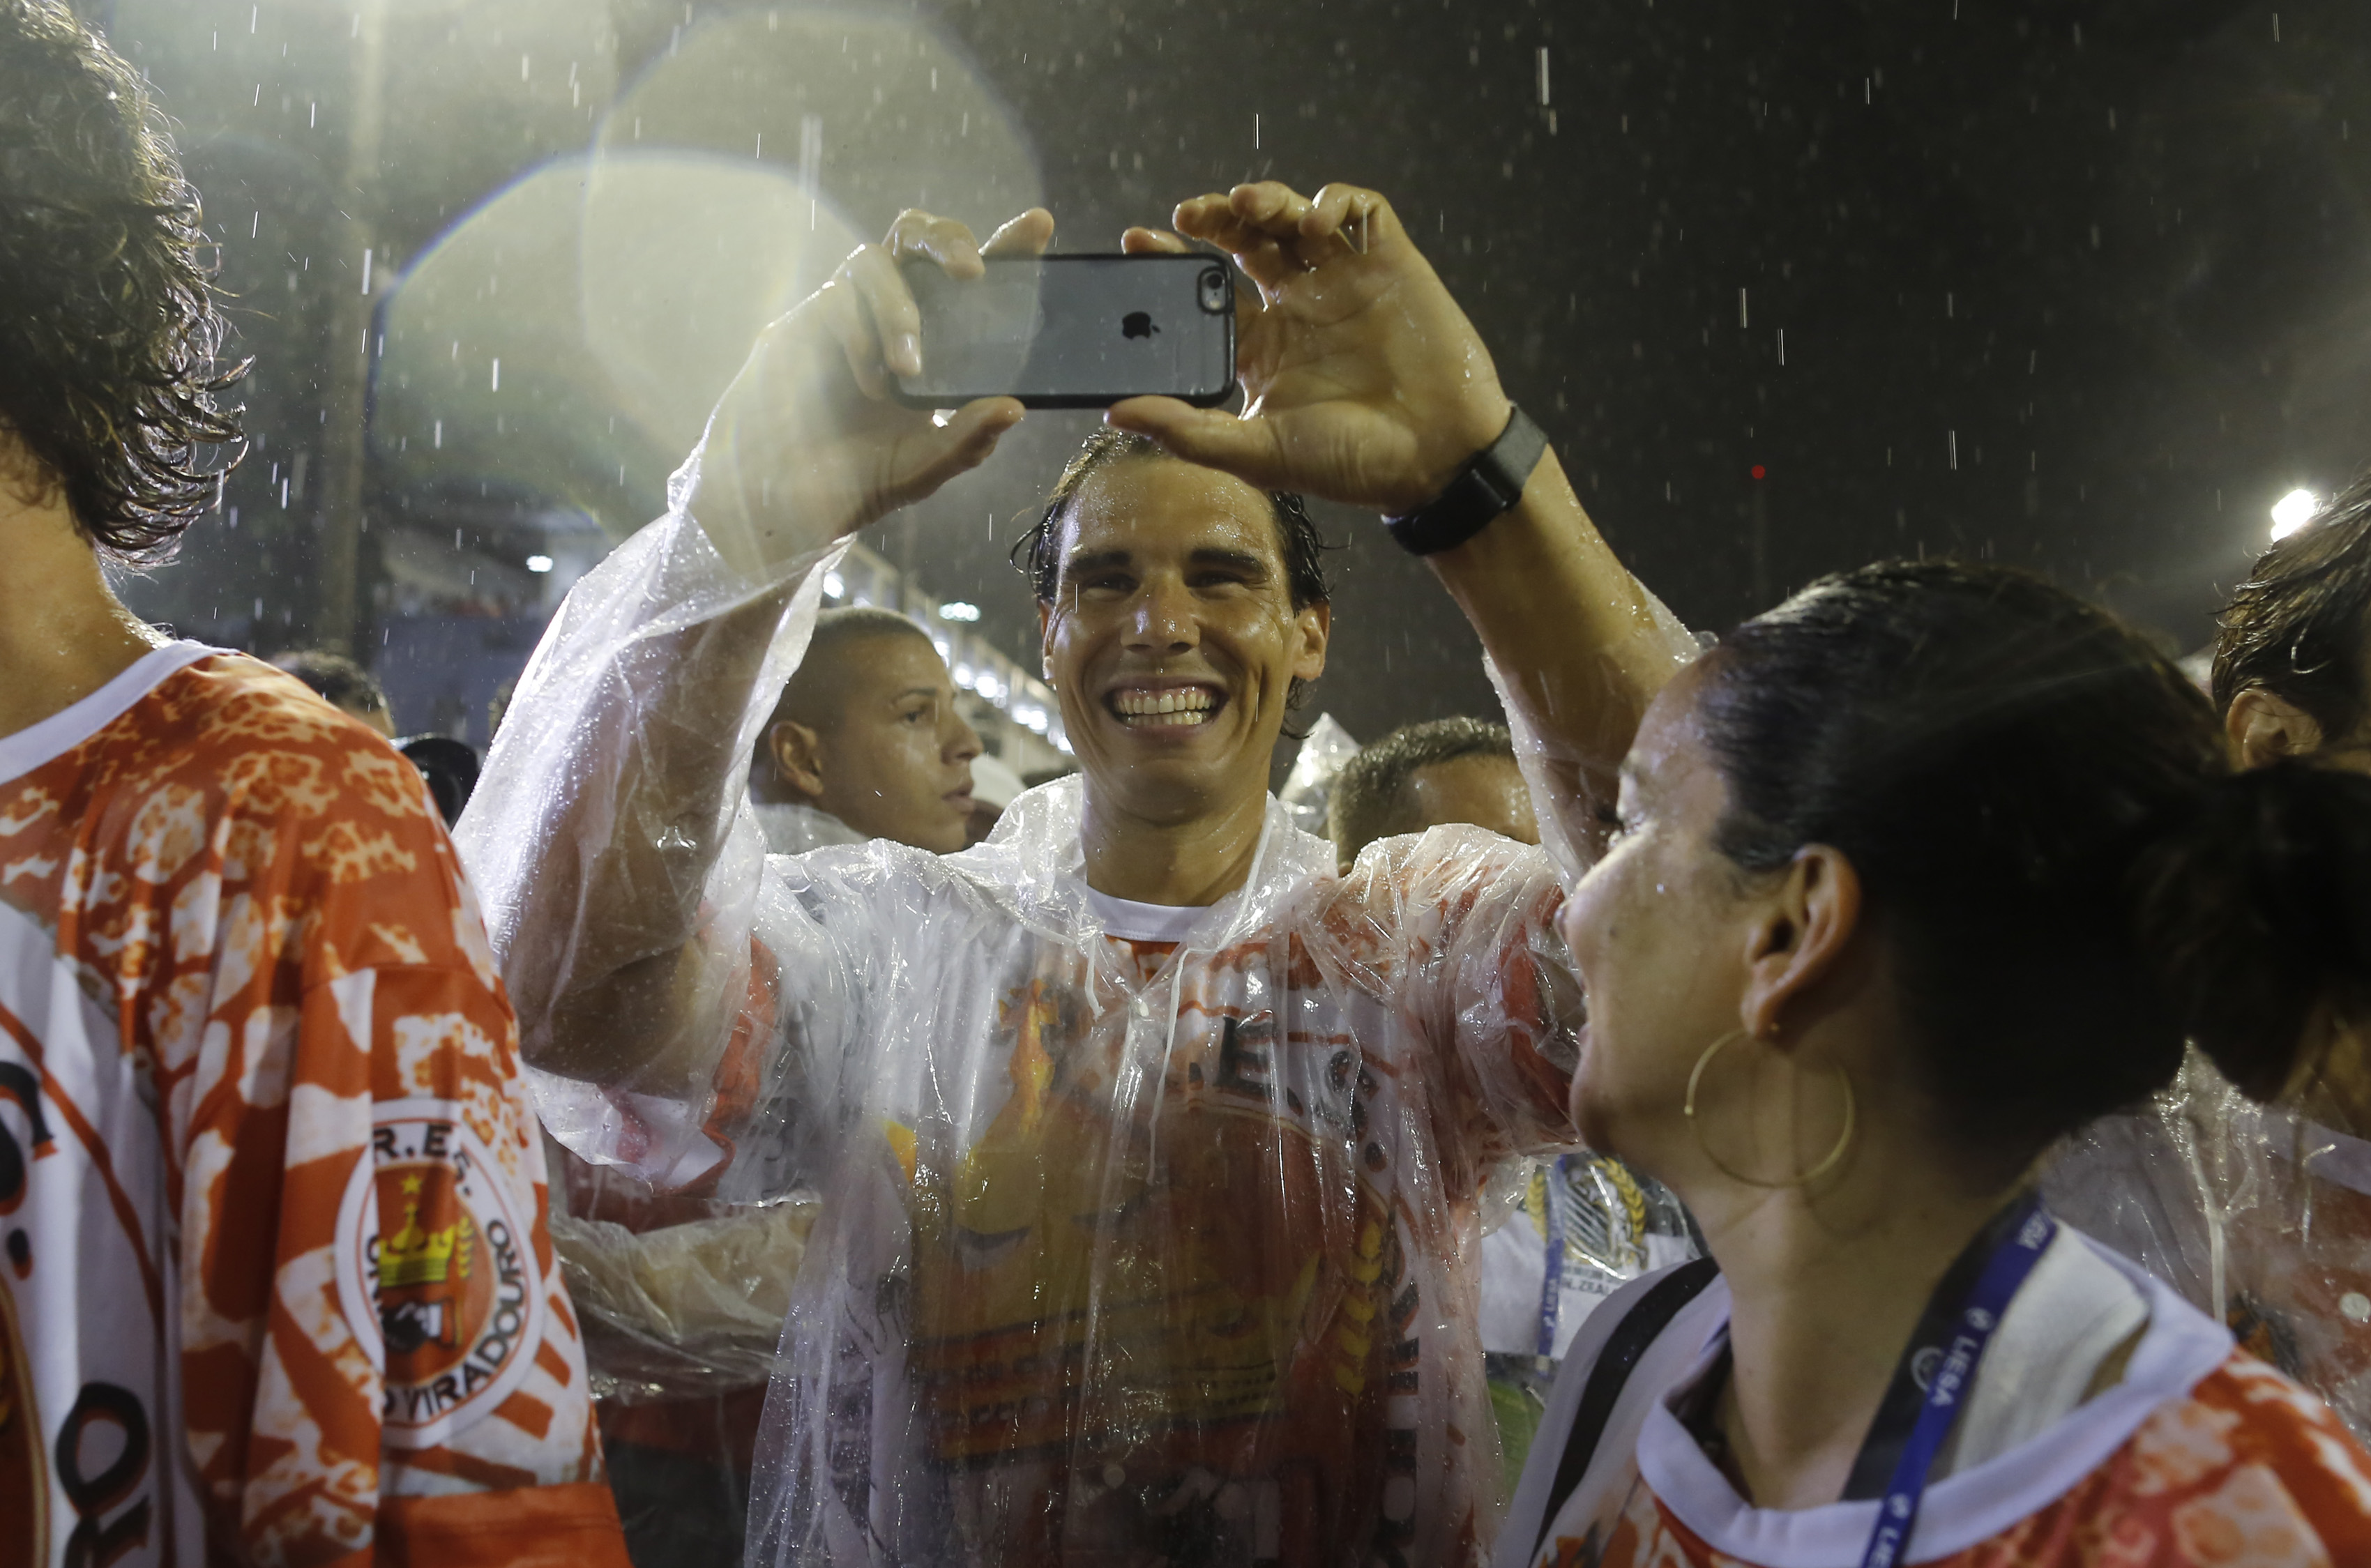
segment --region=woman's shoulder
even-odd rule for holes
[[[1649,1411],[1671,1388],[1697,1367],[1728,1312],[1728,1287],[1706,1259],[1644,1273],[1607,1296],[1583,1321],[1560,1365],[1500,1534],[1498,1568],[1530,1563],[1532,1542],[1546,1544],[1547,1526],[1562,1521],[1591,1519],[1614,1503],[1635,1468],[1632,1454]]]
[[[2157,1554],[2138,1554],[2134,1562],[2371,1562],[2371,1458],[2321,1401],[2281,1372],[2243,1351],[2235,1350],[2184,1395],[2160,1402],[2085,1489],[2084,1510],[2116,1516],[2120,1537],[2160,1543]]]
[[[2371,1562],[2371,1459],[2325,1404],[2295,1381],[2234,1345],[2227,1330],[2134,1264],[2080,1232],[2070,1234],[2139,1289],[2148,1320],[2117,1382],[2006,1452],[1935,1487],[1921,1538],[1953,1551],[2014,1539],[2022,1551],[2076,1529],[2103,1530],[2117,1545],[2114,1560],[2138,1568],[2225,1562]]]

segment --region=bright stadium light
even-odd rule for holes
[[[2300,488],[2290,490],[2271,508],[2272,525],[2271,537],[2275,540],[2284,538],[2298,530],[2317,513],[2320,506],[2319,499],[2307,489]]]
[[[526,570],[533,573],[549,573],[554,569],[554,559],[547,555],[537,554],[526,557],[525,563]]]
[[[967,602],[954,601],[941,605],[939,612],[941,618],[948,621],[975,622],[980,618],[980,609],[976,605]]]

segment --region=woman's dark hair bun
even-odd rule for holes
[[[1860,877],[1867,919],[1891,949],[1909,1061],[1937,1107],[1937,1129],[1972,1150],[2019,1157],[2169,1082],[2192,1040],[2246,1092],[2267,1099],[2290,1087],[2307,1055],[2327,1045],[2326,1013],[2371,1023],[2371,777],[2291,764],[2236,778],[2222,728],[2204,697],[2162,652],[2121,622],[2036,576],[1992,564],[1926,560],[1878,564],[1824,580],[1741,628],[1706,659],[1695,710],[1729,795],[1714,843],[1747,873],[1775,871],[1813,842],[1845,853]]]
[[[2214,780],[2202,793],[2196,809],[2172,826],[2135,864],[2139,945],[2161,968],[2163,986],[2192,1038],[2238,1089],[2260,1101],[2276,1097],[2293,1081],[2306,1055],[2321,1043],[2316,1015],[2326,1008],[2342,1019],[2371,1020],[2371,777],[2290,760]]]

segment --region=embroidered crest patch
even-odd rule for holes
[[[364,1343],[375,1345],[385,1381],[384,1435],[389,1446],[417,1449],[445,1442],[499,1406],[526,1374],[541,1334],[542,1300],[536,1286],[530,1241],[531,1216],[450,1101],[411,1099],[378,1104],[370,1159],[358,1163],[341,1204],[337,1233],[340,1291],[347,1314]]]

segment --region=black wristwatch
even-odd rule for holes
[[[1440,552],[1464,543],[1517,503],[1548,444],[1546,435],[1517,407],[1511,406],[1508,423],[1494,443],[1473,457],[1437,497],[1412,513],[1384,519],[1386,528],[1403,548],[1419,556]]]

